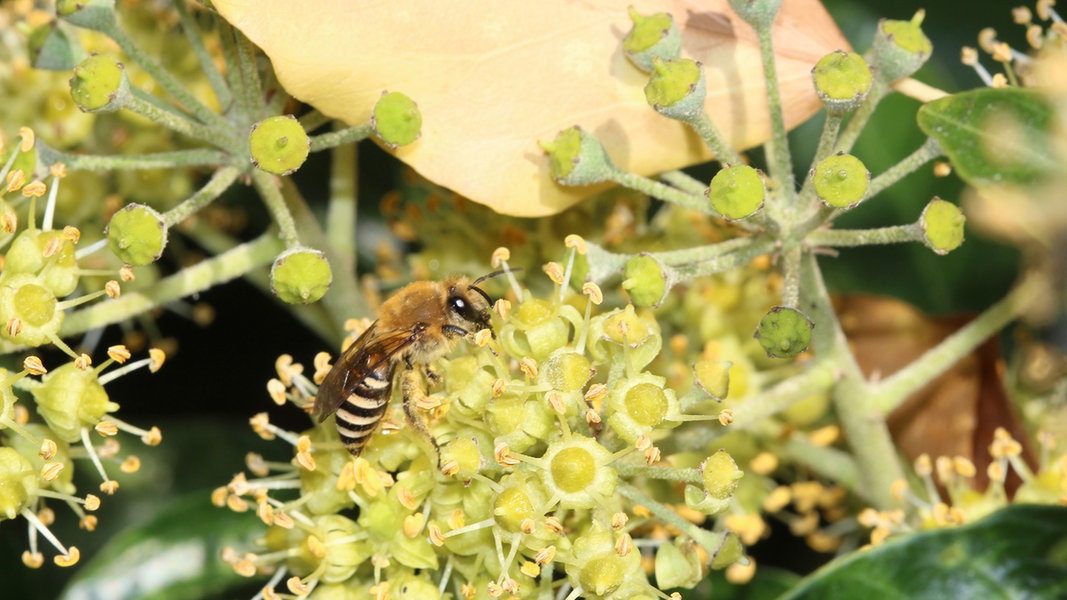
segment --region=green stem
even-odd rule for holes
[[[1017,318],[1025,314],[1036,300],[1048,291],[1048,287],[1038,274],[1028,274],[1002,299],[918,358],[889,377],[870,385],[871,394],[881,413],[888,414],[912,394],[946,371],[990,337]]]
[[[617,464],[612,465],[622,477],[638,477],[666,481],[686,483],[697,485],[703,485],[703,477],[699,469],[689,468],[653,467],[641,464]]]
[[[809,234],[805,240],[811,247],[851,247],[869,245],[886,245],[890,244],[923,241],[923,235],[921,227],[917,224],[913,224],[861,230],[818,229]]]
[[[309,133],[314,131],[332,121],[333,119],[327,116],[316,109],[314,109],[303,115],[298,119],[302,127]]]
[[[724,433],[736,430],[750,430],[771,417],[782,412],[795,403],[816,394],[825,393],[832,388],[837,379],[837,370],[831,362],[820,360],[812,364],[799,374],[785,379],[770,389],[745,400],[734,409],[734,419]],[[819,325],[815,328],[818,332]]]
[[[687,535],[702,546],[711,556],[715,555],[725,540],[729,532],[714,532],[704,529],[685,519],[663,504],[653,499],[637,488],[626,484],[620,484],[616,491],[622,496],[634,503],[644,506],[662,522],[675,527]]]
[[[748,248],[758,242],[767,242],[754,237],[738,237],[716,243],[684,249],[651,253],[654,258],[663,264],[674,267],[690,265],[696,263],[710,260]]]
[[[772,37],[772,29],[769,25],[756,27],[758,36],[766,88],[772,136],[769,151],[769,165],[772,175],[780,184],[783,191],[787,198],[794,198],[794,176],[792,170],[792,162],[784,119]]]
[[[347,258],[346,263],[337,267],[355,271],[357,215],[358,201],[358,150],[356,144],[346,144],[334,149],[331,156],[330,183],[330,192],[325,225],[326,236],[332,247],[336,249],[340,255]]]
[[[102,32],[112,38],[124,52],[128,55],[150,75],[163,89],[188,110],[202,123],[218,129],[228,129],[228,123],[224,118],[213,112],[188,91],[175,77],[141,49],[116,22],[111,22]]]
[[[762,240],[739,250],[708,259],[685,266],[676,268],[676,272],[681,279],[693,279],[707,276],[745,265],[756,258],[772,251],[776,242],[772,240]]]
[[[279,235],[288,249],[300,245],[300,241],[292,215],[287,206],[284,198],[280,190],[278,178],[255,168],[252,172],[253,185],[263,200],[279,230]]]
[[[701,196],[688,193],[658,181],[629,172],[614,168],[610,177],[611,180],[623,186],[646,194],[664,201],[670,202],[689,209],[721,217],[716,213],[707,199]]]
[[[887,83],[875,76],[865,102],[855,111],[839,137],[835,148],[835,152],[849,153],[858,137],[869,120],[880,101],[886,96],[890,89]]]
[[[702,111],[694,120],[688,123],[712,151],[719,162],[725,165],[737,165],[744,164],[740,155],[727,141],[714,123],[707,114]]]
[[[208,80],[214,91],[218,102],[224,114],[233,100],[232,94],[216,64],[213,57],[204,44],[200,29],[189,13],[188,8],[184,2],[180,1],[172,3],[178,13],[184,34],[191,45],[198,59],[202,71]]]
[[[346,144],[357,142],[370,137],[375,131],[370,123],[366,124],[347,128],[311,137],[310,142],[310,151],[314,152]]]
[[[96,155],[67,153],[50,149],[38,139],[37,147],[43,162],[50,164],[62,163],[72,170],[102,171],[156,169],[193,166],[216,166],[231,163],[231,155],[218,150],[201,148],[135,155]]]
[[[67,314],[59,333],[62,338],[86,332],[91,329],[127,320],[134,316],[190,295],[198,293],[241,276],[254,269],[270,264],[282,249],[281,244],[273,232],[268,232],[229,251],[186,268],[157,282],[145,290],[123,293],[119,298],[100,302],[81,310]],[[6,345],[2,348],[6,352],[15,349]]]
[[[801,436],[793,435],[785,443],[780,453],[788,462],[802,466],[822,477],[835,481],[853,492],[857,491],[860,479],[856,463],[848,453],[832,447],[817,446]]]
[[[943,153],[939,143],[933,138],[928,138],[924,144],[911,154],[889,169],[872,179],[864,198],[871,198],[918,169]]]
[[[782,305],[792,308],[797,308],[799,304],[801,260],[803,253],[802,243],[790,241],[783,245],[781,252],[781,265],[779,269],[784,281],[782,292]]]
[[[169,228],[179,223],[213,201],[229,188],[232,183],[238,178],[242,171],[235,166],[226,166],[216,171],[211,178],[203,187],[188,198],[164,214],[163,218],[165,226]]]
[[[893,482],[903,477],[903,471],[883,414],[850,350],[848,343],[837,319],[814,255],[807,253],[803,262],[802,279],[805,306],[812,307],[810,318],[816,323],[813,343],[814,351],[820,362],[832,365],[841,374],[831,393],[831,401],[845,437],[848,442],[859,472],[858,494],[877,509],[888,509],[894,504],[892,489]]]
[[[663,173],[659,176],[670,185],[692,195],[704,195],[709,186],[700,180],[693,177],[683,171],[676,170]]]
[[[261,121],[262,95],[262,84],[256,64],[255,48],[247,38],[240,30],[232,28],[235,41],[238,72],[238,78],[241,84],[237,91],[238,95],[238,101],[242,104],[243,112],[253,121]]]
[[[223,128],[213,127],[191,120],[176,112],[165,110],[142,98],[136,92],[124,96],[121,106],[162,125],[167,128],[192,138],[207,142],[213,145],[219,145],[220,137],[225,141],[233,136],[228,135],[230,130],[228,126]]]

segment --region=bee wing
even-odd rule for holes
[[[361,381],[377,370],[388,364],[392,364],[401,353],[415,341],[416,335],[410,330],[396,329],[385,331],[379,330],[377,320],[347,348],[328,373],[320,386],[315,399],[314,412],[320,423],[333,414]]]

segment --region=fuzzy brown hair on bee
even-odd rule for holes
[[[401,386],[404,412],[410,425],[421,433],[437,450],[437,445],[423,422],[415,413],[415,404],[427,393],[419,380],[418,367],[428,378],[436,378],[427,366],[447,353],[460,338],[471,340],[478,331],[491,328],[491,298],[476,284],[499,273],[494,273],[472,281],[462,276],[440,281],[416,281],[401,288],[381,305],[377,320],[346,349],[322,381],[315,398],[314,411],[320,423],[335,413],[337,427],[342,443],[351,454],[358,456],[371,438],[386,413],[398,364],[403,366]]]

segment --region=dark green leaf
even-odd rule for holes
[[[62,595],[63,600],[116,600],[136,598],[140,600],[195,600],[248,584],[249,580],[238,575],[219,558],[222,547],[250,548],[254,537],[264,534],[265,525],[251,513],[238,514],[212,505],[207,492],[186,495],[163,507],[149,520],[135,527],[127,528],[109,540],[100,551],[81,567]]]
[[[1033,183],[1057,169],[1059,164],[1052,158],[1048,136],[1053,113],[1048,103],[1035,91],[1019,88],[983,88],[949,96],[927,103],[918,111],[918,123],[921,129],[939,142],[960,176],[971,184],[1006,183]]]
[[[965,598],[1067,598],[1067,507],[1015,504],[965,527],[919,533],[866,551],[853,553],[829,564],[806,579],[782,600],[817,598],[821,600],[876,598],[883,600]]]

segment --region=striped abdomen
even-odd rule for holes
[[[390,400],[395,361],[384,361],[376,368],[367,370],[353,369],[350,375],[355,376],[362,374],[362,378],[355,382],[348,394],[340,403],[335,414],[337,429],[341,440],[348,452],[358,456],[374,433],[385,414]]]

